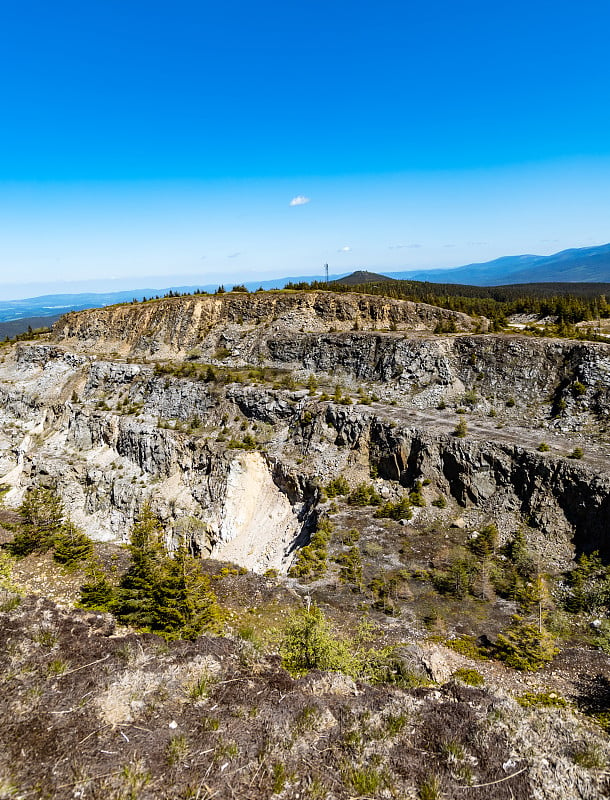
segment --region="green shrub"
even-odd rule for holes
[[[324,490],[328,498],[333,498],[340,496],[348,495],[350,491],[350,486],[346,479],[342,475],[335,478],[325,485]]]
[[[484,684],[484,678],[478,670],[467,668],[460,668],[452,673],[452,677],[462,682],[472,686],[480,686]]]
[[[490,557],[494,552],[498,541],[498,531],[496,525],[492,523],[481,529],[477,536],[469,539],[468,544],[468,549],[480,558],[483,559]]]
[[[292,674],[296,676],[304,674],[313,669],[340,671],[352,674],[356,671],[356,660],[347,643],[336,637],[323,613],[315,604],[311,608],[299,610],[292,615],[285,630],[280,646],[283,666]]]
[[[457,548],[452,555],[450,563],[446,570],[437,570],[432,573],[432,582],[434,587],[439,593],[451,595],[459,599],[474,594],[475,584],[480,572],[480,563],[478,559],[461,548]]]
[[[316,530],[311,537],[309,544],[301,548],[298,552],[295,560],[289,571],[289,576],[304,579],[317,579],[326,573],[328,554],[327,549],[334,527],[328,518],[324,517],[318,521]]]
[[[373,486],[362,483],[357,486],[350,494],[348,498],[348,503],[351,505],[360,506],[379,505],[382,503],[382,499]]]
[[[524,708],[531,707],[568,707],[568,702],[562,697],[554,692],[534,692],[530,691],[524,693],[516,698],[517,702]]]
[[[551,449],[549,445],[545,442],[541,442],[538,446],[537,450],[540,452],[547,452]]]
[[[570,390],[573,396],[576,398],[580,397],[585,394],[587,390],[585,385],[577,380],[570,386]]]
[[[447,503],[446,499],[443,495],[439,495],[436,499],[432,501],[432,506],[442,509],[446,507]]]
[[[453,639],[446,639],[443,644],[458,653],[469,658],[479,660],[485,658],[486,654],[485,650],[479,646],[475,638],[467,635],[463,635]]]
[[[318,382],[315,375],[311,373],[308,378],[306,385],[310,395],[315,395],[316,391],[318,387]]]
[[[568,457],[572,459],[576,459],[579,460],[583,458],[584,456],[584,450],[580,447],[575,447]]]
[[[467,405],[471,407],[475,406],[478,401],[478,397],[475,389],[468,390],[462,397],[461,402],[465,405]]]
[[[466,419],[463,416],[458,422],[453,432],[453,435],[458,438],[464,438],[468,432]]]
[[[416,507],[426,507],[426,501],[422,493],[422,484],[417,484],[414,488],[409,494],[409,500],[411,504]]]
[[[575,567],[564,576],[568,587],[564,602],[565,607],[572,613],[597,613],[607,607],[610,603],[610,567],[604,564],[597,550],[589,555],[583,553],[579,556]]]
[[[553,637],[543,626],[524,620],[521,616],[515,615],[509,627],[504,634],[498,635],[494,651],[496,657],[511,667],[523,671],[535,671],[546,665],[558,652]]]
[[[362,565],[360,551],[357,546],[351,546],[347,552],[339,554],[335,560],[340,566],[339,577],[341,582],[360,586],[362,579]]]
[[[339,535],[339,541],[344,545],[353,545],[357,543],[360,539],[360,531],[354,528],[345,531],[341,531]]]
[[[410,595],[410,589],[408,585],[410,574],[407,570],[401,569],[384,572],[376,576],[369,582],[368,587],[374,598],[373,607],[390,615],[396,615],[400,612],[395,602],[398,597],[405,595],[405,592]]]
[[[231,438],[227,444],[227,449],[241,449],[249,451],[256,449],[257,445],[256,439],[250,433],[246,433],[241,441]]]
[[[270,579],[274,579],[278,577],[279,573],[278,569],[276,568],[268,568],[264,573],[264,577]]]
[[[381,518],[388,518],[396,520],[409,519],[412,517],[412,504],[410,496],[403,496],[401,499],[394,503],[388,501],[382,504],[375,514],[376,517]]]

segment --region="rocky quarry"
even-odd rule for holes
[[[255,739],[277,749],[282,725],[303,741],[279,780],[277,753],[266,760],[244,743],[236,745],[239,755],[216,756],[209,771],[182,794],[162,794],[157,773],[149,789],[141,775],[132,795],[114,775],[73,795],[80,776],[64,777],[44,797],[228,797],[231,784],[239,797],[396,797],[599,798],[608,796],[608,736],[581,711],[584,676],[607,674],[607,655],[575,638],[569,641],[564,659],[524,679],[494,662],[475,662],[443,645],[444,639],[492,637],[507,626],[516,602],[481,589],[442,599],[431,589],[432,572],[448,568],[455,548],[463,548],[489,523],[498,527],[498,549],[523,530],[532,559],[559,580],[582,554],[610,559],[610,428],[610,344],[489,332],[487,320],[417,303],[349,293],[284,291],[170,298],[68,314],[44,337],[5,345],[0,353],[0,473],[5,509],[17,509],[29,487],[46,486],[56,490],[72,520],[103,546],[127,542],[134,521],[147,502],[163,522],[170,551],[182,539],[200,558],[244,567],[263,592],[276,591],[298,605],[306,594],[325,606],[339,625],[360,619],[366,606],[388,642],[410,643],[414,669],[441,686],[407,695],[321,676],[291,680],[271,657],[254,675],[237,644],[220,640],[171,650],[171,686],[201,658],[217,687],[235,681],[244,691],[207,692],[221,708],[243,709],[241,722],[232,721],[230,740],[237,743],[252,708],[258,707]],[[345,577],[345,538],[333,539],[322,575],[293,569],[324,517],[338,530],[359,533],[358,592]],[[103,706],[106,740],[91,739],[103,753],[116,750],[117,731],[138,741],[137,727],[164,726],[162,747],[171,746],[163,710],[154,724],[130,706],[117,710]],[[118,634],[96,631],[90,618],[69,622],[70,610],[31,610],[20,611],[31,625],[54,623],[68,643],[70,624],[90,639],[91,661],[105,658],[105,643]],[[153,646],[147,642],[139,666],[135,649],[122,663],[114,643],[108,652],[118,683],[145,681]],[[333,765],[317,755],[354,732],[347,778],[340,787],[329,778]],[[513,700],[521,692],[542,693],[550,688],[572,699],[573,708],[527,709]],[[409,496],[412,505],[402,518],[378,516],[375,505],[348,499],[360,487],[390,506]],[[172,701],[166,706],[185,731],[196,729],[207,716]],[[465,688],[450,676],[475,664],[491,688]],[[378,744],[400,717],[410,738],[384,754]],[[356,779],[367,763],[381,776],[386,758],[395,789],[384,779]],[[282,722],[271,722],[274,692],[290,699]],[[450,735],[453,713],[460,732],[468,729],[471,752]],[[599,753],[593,768],[573,756],[579,747]],[[171,770],[187,763],[209,763],[194,752],[174,760]],[[435,736],[439,742],[433,767],[423,765]],[[340,477],[349,488],[335,494],[326,488]],[[378,588],[388,575],[394,581],[389,595]],[[130,748],[131,769],[137,773],[136,752],[142,744]],[[306,779],[291,776],[313,760]],[[97,772],[112,773],[118,755]]]

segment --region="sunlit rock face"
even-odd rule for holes
[[[185,535],[196,552],[234,561],[256,571],[286,570],[315,519],[321,485],[342,473],[353,484],[374,480],[391,495],[421,479],[465,508],[473,507],[489,514],[524,515],[543,533],[556,563],[563,563],[574,549],[608,551],[608,444],[604,428],[610,388],[610,345],[472,333],[483,321],[424,305],[358,295],[307,292],[180,298],[73,313],[60,320],[50,340],[6,346],[0,366],[0,482],[10,487],[4,501],[15,508],[30,485],[56,485],[72,518],[97,539],[125,540],[144,502],[150,502],[169,530],[170,544]],[[468,436],[461,440],[452,435],[458,405],[468,410]],[[462,334],[434,335],[431,330],[448,318]],[[585,446],[582,462],[564,458],[575,444]],[[353,400],[346,406],[333,394],[338,383]],[[552,442],[551,453],[540,454],[536,447],[545,438]],[[208,363],[220,377],[204,378]],[[321,387],[305,388],[313,375]]]

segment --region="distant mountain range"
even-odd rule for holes
[[[610,282],[610,243],[598,246],[565,250],[549,256],[529,255],[506,256],[484,263],[476,263],[449,269],[420,270],[386,273],[389,277],[404,280],[412,280],[487,286],[514,284],[550,282],[562,283],[567,282]]]
[[[385,278],[483,286],[495,286],[534,283],[580,283],[584,282],[605,283],[610,282],[610,243],[592,247],[565,250],[549,256],[529,255],[506,256],[484,263],[476,263],[454,268],[418,270],[384,273]],[[171,289],[177,292],[192,292],[197,289],[212,292],[218,287],[216,283],[182,286],[169,286],[164,289],[147,289],[127,290],[103,293],[56,294],[18,300],[0,301],[0,323],[21,319],[21,329],[26,330],[30,318],[36,318],[35,327],[41,324],[39,317],[55,317],[69,311],[110,305],[148,297],[162,296]],[[287,277],[264,281],[245,281],[248,290],[281,288],[289,282],[324,280],[322,275]],[[332,276],[354,284],[379,279],[378,273],[359,271],[348,276]]]

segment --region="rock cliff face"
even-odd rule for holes
[[[235,358],[251,359],[263,351],[265,339],[275,333],[314,331],[320,333],[332,330],[345,331],[357,328],[369,330],[384,329],[431,331],[440,323],[454,325],[456,330],[467,331],[486,328],[487,320],[476,321],[464,314],[422,304],[373,296],[322,292],[282,292],[278,293],[234,294],[167,299],[141,304],[123,305],[68,314],[54,326],[54,339],[71,345],[81,351],[165,357],[182,356],[196,348],[208,357],[220,348],[230,349]]]
[[[420,408],[435,406],[441,400],[458,398],[467,391],[475,394],[480,402],[501,402],[510,398],[531,408],[548,402],[556,408],[563,403],[576,412],[577,422],[567,413],[557,424],[563,426],[581,425],[602,414],[610,401],[610,346],[600,344],[499,335],[428,336],[438,323],[454,323],[457,330],[468,332],[486,328],[487,320],[475,321],[465,315],[420,304],[363,295],[294,292],[289,293],[180,298],[68,314],[54,327],[53,339],[77,352],[158,359],[183,358],[236,365],[263,363],[303,371],[322,373],[345,381],[379,381],[379,389],[386,397],[404,397],[405,391]],[[112,367],[90,380],[112,381]],[[573,390],[576,383],[585,388],[584,397]]]
[[[366,437],[371,461],[380,477],[401,482],[402,486],[411,487],[418,481],[429,480],[442,493],[452,497],[463,507],[476,506],[498,515],[507,512],[526,518],[531,526],[547,533],[549,546],[562,559],[569,560],[572,543],[579,550],[591,551],[597,549],[610,557],[610,544],[607,533],[610,523],[610,474],[601,475],[574,461],[546,457],[519,445],[461,439],[428,431],[392,427],[378,419],[372,419],[367,430],[354,431],[354,420],[348,420],[336,409],[328,409],[340,436],[346,426],[350,428],[349,439],[358,447],[360,437]]]
[[[52,342],[11,345],[0,364],[0,481],[10,487],[6,502],[16,506],[28,485],[57,485],[73,518],[97,538],[124,539],[143,502],[149,499],[174,533],[186,533],[196,549],[258,569],[286,569],[315,516],[320,485],[342,473],[354,484],[378,474],[377,484],[392,496],[425,478],[433,490],[449,497],[455,508],[525,520],[539,531],[558,564],[568,560],[574,549],[610,551],[607,533],[610,509],[609,443],[605,428],[610,382],[610,346],[515,336],[429,333],[440,320],[451,320],[465,332],[479,324],[462,315],[400,301],[320,292],[179,298],[67,315],[56,327]],[[452,435],[460,404],[468,411],[468,435],[463,440]],[[338,381],[354,401],[329,400]],[[314,374],[322,384],[318,390],[294,384]],[[565,459],[576,445],[585,451],[582,461]],[[179,372],[186,352],[194,374]],[[217,374],[205,379],[205,364],[212,362]],[[543,438],[549,442],[549,453],[536,452]],[[174,361],[160,370],[155,363],[171,356]],[[260,377],[245,380],[239,366]],[[384,326],[406,330],[377,331]]]

